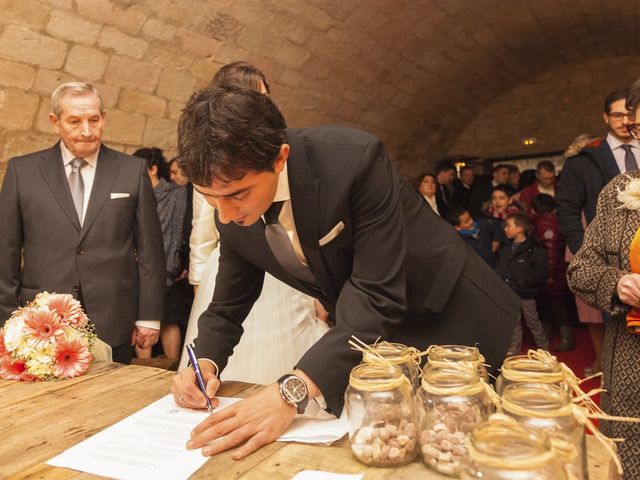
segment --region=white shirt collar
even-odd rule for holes
[[[63,164],[65,167],[76,157],[66,146],[63,141],[60,141],[60,145],[63,162]],[[94,168],[95,168],[97,164],[97,160],[99,153],[99,148],[95,153],[89,156],[83,157],[87,164]]]
[[[613,150],[619,148],[623,145],[625,145],[625,143],[624,143],[610,133],[607,134],[607,138],[606,140],[612,151]],[[636,149],[640,149],[640,145],[637,140],[633,139],[630,143],[627,144]]]

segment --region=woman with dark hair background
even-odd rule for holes
[[[440,215],[436,199],[436,194],[438,186],[435,175],[428,173],[424,173],[415,178],[413,184],[414,188],[420,193],[426,202],[436,214]]]
[[[175,281],[182,271],[182,264],[180,255],[183,241],[183,233],[184,217],[186,209],[186,188],[167,181],[168,171],[167,165],[161,149],[153,147],[139,149],[135,151],[133,155],[147,160],[149,176],[157,202],[158,215],[160,220],[166,265],[166,269],[164,307],[165,315],[161,325],[160,338],[164,353],[167,358],[174,359],[178,358],[181,346],[181,337],[179,324],[181,320],[179,316],[185,310],[177,303],[185,301],[182,295],[177,295],[174,289]],[[151,348],[142,350],[136,347],[137,357],[142,358],[150,358],[152,353]]]

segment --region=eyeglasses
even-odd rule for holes
[[[636,140],[640,140],[640,124],[635,123],[631,124],[627,127],[627,128],[629,132]]]
[[[634,122],[635,120],[635,113],[631,112],[627,113],[617,112],[613,112],[606,114],[610,117],[616,120],[620,120],[627,116],[628,121]]]

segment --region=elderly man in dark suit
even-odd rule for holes
[[[154,196],[144,160],[114,151],[101,144],[105,115],[102,99],[94,87],[86,83],[73,82],[60,85],[52,95],[51,122],[61,141],[46,150],[10,159],[0,194],[0,325],[6,321],[17,307],[30,301],[40,292],[71,293],[81,301],[96,329],[97,336],[112,347],[114,360],[129,363],[133,355],[133,344],[146,348],[157,342],[162,311],[165,275],[162,240]]]
[[[195,186],[216,209],[221,243],[220,265],[212,304],[200,319],[196,349],[207,384],[207,396],[212,397],[218,387],[217,370],[222,369],[242,333],[242,322],[261,291],[265,271],[319,300],[335,320],[335,326],[307,350],[294,369],[256,395],[211,416],[197,428],[187,448],[203,447],[204,455],[212,455],[247,442],[233,454],[239,459],[278,437],[311,398],[339,416],[350,371],[362,358],[347,343],[352,334],[370,344],[379,337],[423,348],[432,343],[478,344],[491,363],[498,366],[507,350],[519,309],[520,301],[445,221],[432,212],[416,191],[399,178],[378,138],[356,129],[334,127],[294,130],[285,128],[284,117],[267,96],[231,88],[203,90],[193,95],[182,115],[179,131],[179,161]],[[206,400],[195,385],[193,369],[187,369],[175,377],[172,389],[176,401],[184,407],[203,408]]]

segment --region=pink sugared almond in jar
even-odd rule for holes
[[[366,444],[370,442],[372,438],[373,433],[373,429],[370,427],[363,427],[358,430],[355,436],[354,443],[359,444]]]
[[[399,459],[400,455],[400,449],[396,447],[391,447],[389,450],[389,459],[391,460],[395,460]]]

